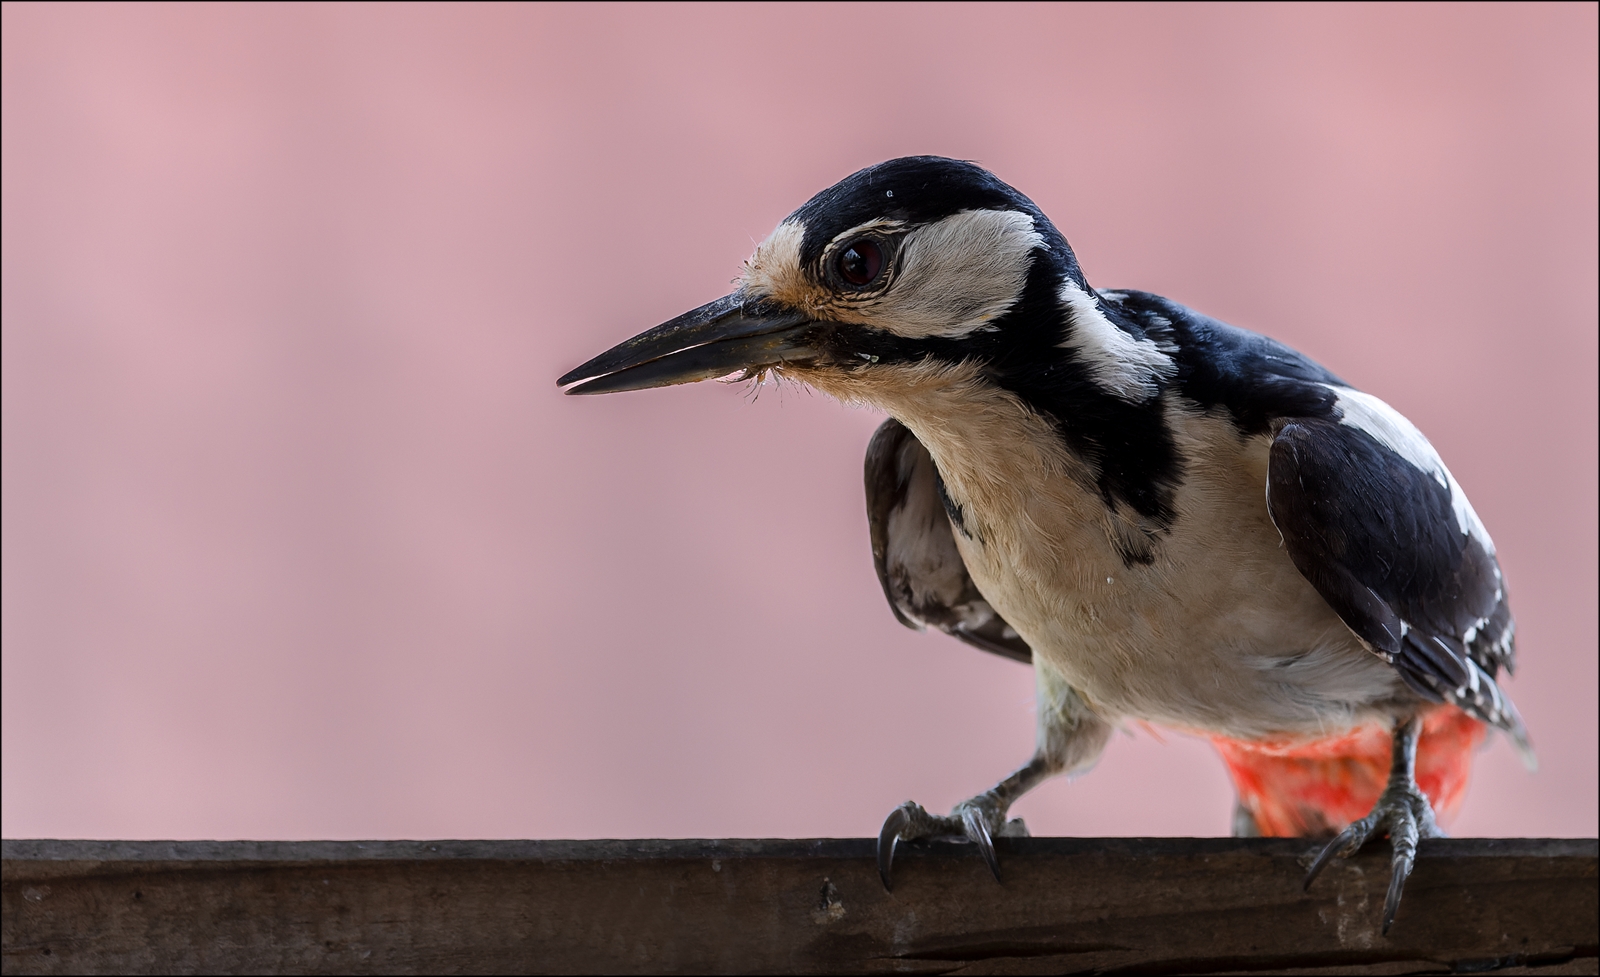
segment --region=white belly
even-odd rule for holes
[[[1249,484],[1192,471],[1177,500],[1178,520],[1158,545],[1153,563],[1126,565],[1105,526],[1051,518],[1069,509],[1055,504],[1057,494],[1084,491],[1068,479],[1033,486],[1012,526],[985,525],[972,540],[957,534],[958,545],[980,591],[1042,658],[1108,717],[1134,717],[1172,726],[1239,738],[1332,733],[1386,712],[1405,689],[1393,669],[1364,648],[1292,564],[1265,510],[1264,477]]]

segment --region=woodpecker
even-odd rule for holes
[[[1393,853],[1382,931],[1390,930],[1419,839],[1440,836],[1435,814],[1459,803],[1472,750],[1490,726],[1505,732],[1532,768],[1527,730],[1496,678],[1514,667],[1514,624],[1491,537],[1431,443],[1400,413],[1287,346],[1143,291],[1093,289],[1063,235],[1031,200],[976,164],[922,155],[870,166],[819,193],[780,223],[746,262],[734,292],[609,349],[558,380],[572,394],[610,393],[723,377],[785,377],[889,415],[867,446],[865,477],[872,555],[892,612],[906,626],[941,630],[976,647],[1033,665],[1037,695],[1037,750],[1017,771],[940,817],[909,801],[890,813],[878,837],[878,866],[887,887],[897,844],[932,836],[970,839],[999,878],[993,837],[1027,834],[1009,807],[1045,778],[1089,769],[1118,725],[1142,721],[1210,737],[1222,754],[1237,790],[1236,835],[1331,836],[1304,879],[1386,833]]]

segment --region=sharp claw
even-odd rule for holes
[[[1325,846],[1318,855],[1304,877],[1302,887],[1303,891],[1307,891],[1326,865],[1333,859],[1344,840],[1344,834],[1337,836]]]
[[[1362,822],[1358,821],[1348,827],[1325,846],[1319,854],[1308,871],[1303,881],[1303,891],[1307,891],[1321,872],[1333,858],[1358,850],[1364,838],[1358,838]]]
[[[997,881],[1001,878],[990,822],[993,809],[984,795],[959,805],[948,817],[933,817],[918,803],[908,801],[891,812],[880,829],[876,851],[879,874],[886,891],[893,891],[892,865],[897,846],[902,841],[931,837],[956,839],[964,836],[976,845]],[[1026,825],[1019,819],[1001,823],[998,834],[1006,837],[1027,836]]]
[[[1420,815],[1409,806],[1393,805],[1380,802],[1380,809],[1367,817],[1353,823],[1323,848],[1307,873],[1303,885],[1307,890],[1325,866],[1335,857],[1347,857],[1355,853],[1372,835],[1386,824],[1393,852],[1391,878],[1384,907],[1382,933],[1386,936],[1394,921],[1402,896],[1405,883],[1412,871],[1419,838],[1436,836],[1439,830],[1430,822],[1431,808],[1424,808]]]
[[[902,832],[911,821],[904,806],[894,809],[885,821],[880,831],[877,847],[877,860],[880,877],[886,891],[892,891],[892,864],[895,848]]]
[[[1402,808],[1399,823],[1391,826],[1390,836],[1393,848],[1391,880],[1386,900],[1383,920],[1382,933],[1386,936],[1395,917],[1401,898],[1404,884],[1412,870],[1419,833],[1419,825],[1411,810]]]
[[[1401,898],[1404,885],[1412,871],[1413,861],[1411,856],[1397,853],[1394,860],[1390,884],[1386,900],[1381,932],[1385,937],[1392,926]]]
[[[1414,716],[1396,728],[1390,779],[1373,809],[1366,817],[1352,823],[1320,852],[1305,877],[1303,887],[1308,889],[1320,872],[1332,858],[1352,856],[1379,831],[1387,831],[1392,851],[1391,876],[1384,908],[1381,931],[1386,937],[1395,919],[1405,883],[1411,873],[1420,838],[1441,837],[1430,801],[1414,780],[1417,742],[1422,722]]]
[[[968,808],[962,811],[962,817],[965,833],[978,847],[997,882],[1001,880],[999,865],[990,832],[981,812],[972,808]]]

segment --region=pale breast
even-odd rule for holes
[[[956,535],[978,589],[1043,658],[1106,713],[1241,738],[1291,734],[1324,734],[1385,713],[1405,692],[1393,670],[1361,645],[1291,562],[1265,507],[1268,437],[1241,439],[1227,420],[1173,407],[1168,413],[1186,466],[1170,527],[1147,527],[1131,511],[1107,509],[1098,490],[1067,461],[1033,465],[1046,432],[987,428],[983,442],[950,443],[935,453],[956,501],[971,513],[972,535]],[[1147,545],[1148,564],[1129,558],[1137,543]]]
[[[1128,717],[1237,738],[1332,733],[1386,714],[1408,695],[1393,668],[1365,649],[1293,565],[1266,509],[1267,437],[1241,438],[1231,423],[1167,395],[1166,415],[1185,466],[1170,527],[1147,526],[1131,510],[1109,510],[1088,466],[1069,452],[1050,422],[1010,393],[982,381],[974,367],[926,363],[877,372],[877,381],[793,371],[833,396],[883,408],[906,425],[930,451],[968,531],[956,533],[959,548],[979,591],[1045,661],[1071,683],[1108,719]],[[1149,545],[1148,564],[1126,558],[1142,542]]]

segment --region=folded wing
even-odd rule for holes
[[[1296,566],[1351,629],[1394,668],[1411,688],[1431,701],[1450,703],[1510,733],[1528,757],[1526,732],[1515,708],[1495,682],[1499,669],[1514,667],[1514,626],[1493,545],[1457,483],[1424,437],[1401,415],[1375,397],[1336,386],[1336,417],[1295,419],[1279,427],[1271,447],[1267,491],[1268,509]]]
[[[898,620],[912,629],[936,628],[984,650],[1025,663],[1032,662],[1031,649],[978,592],[959,553],[941,495],[938,472],[928,451],[905,426],[890,418],[874,433],[865,458],[865,482],[871,542],[875,566],[886,596]]]

